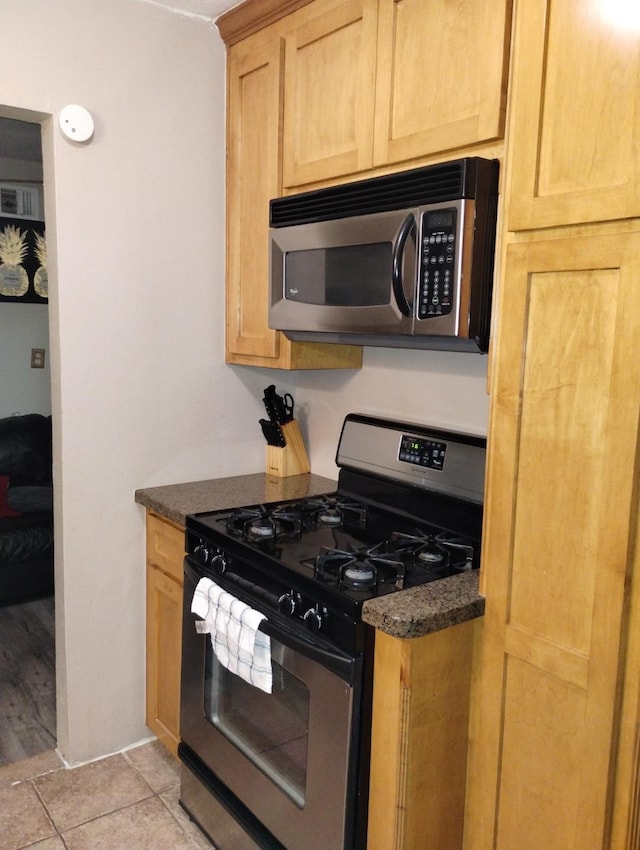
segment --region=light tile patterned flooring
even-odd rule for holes
[[[5,850],[129,850],[209,850],[213,846],[188,817],[178,804],[179,788],[179,764],[158,741],[71,769],[66,769],[54,751],[49,751],[25,760],[0,767],[0,849]]]

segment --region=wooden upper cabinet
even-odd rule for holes
[[[416,158],[503,138],[509,51],[511,4],[505,0],[379,0],[374,166]]]
[[[228,48],[227,159],[227,279],[226,362],[284,369],[359,368],[363,362],[361,347],[290,341],[283,333],[268,328],[269,277],[268,200],[304,187],[361,176],[377,167],[457,150],[502,138],[510,24],[510,0],[252,0],[229,11],[218,23]]]
[[[375,167],[416,159],[503,138],[511,20],[510,0],[341,0],[316,0],[295,15],[295,25],[286,36],[284,131],[284,188],[300,186],[358,173]]]
[[[342,0],[342,2],[316,2],[297,13],[295,26],[286,36],[286,60],[283,154],[284,187],[312,183],[368,169],[372,163],[372,138],[376,52],[377,0]]]
[[[230,363],[287,369],[359,368],[363,359],[361,347],[291,342],[281,332],[270,329],[268,323],[269,291],[269,200],[282,194],[281,165],[281,143],[284,39],[266,30],[229,47],[228,58],[227,153],[227,194],[226,361]]]
[[[228,97],[227,250],[227,318],[226,341],[228,358],[247,356],[260,356],[273,359],[279,356],[279,341],[277,332],[268,328],[268,204],[270,199],[281,194],[279,159],[279,142],[283,61],[283,41],[271,38],[263,43],[257,37],[230,48],[228,63]]]
[[[607,3],[597,0],[534,0],[520,5],[516,27],[511,139],[512,171],[508,227],[517,230],[640,216],[640,32],[632,27],[625,28],[623,4]],[[631,16],[631,4],[625,13]],[[616,8],[619,20],[614,21]]]

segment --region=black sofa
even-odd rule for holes
[[[51,418],[36,413],[0,419],[0,606],[16,604],[52,595],[54,590],[54,556]]]

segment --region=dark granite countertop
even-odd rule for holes
[[[154,487],[135,491],[135,502],[180,525],[185,525],[186,516],[190,514],[283,500],[296,499],[333,492],[337,486],[336,481],[311,474],[283,477],[270,476],[262,473]]]
[[[246,475],[140,489],[135,491],[135,502],[183,527],[188,514],[290,499],[297,499],[333,492],[337,486],[336,481],[312,474],[307,474],[282,478],[258,473]],[[397,638],[412,638],[438,631],[481,616],[484,612],[484,598],[478,594],[478,573],[474,570],[456,576],[381,597],[364,603],[363,620],[377,629]]]
[[[472,570],[444,579],[367,601],[363,606],[363,620],[378,629],[394,637],[405,638],[420,637],[484,615],[485,600],[478,592],[478,570]]]

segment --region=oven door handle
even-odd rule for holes
[[[302,634],[284,628],[267,619],[261,622],[259,629],[295,652],[300,654],[326,667],[346,681],[352,682],[358,665],[359,656],[349,655],[319,644]]]
[[[362,654],[351,654],[331,646],[321,633],[314,633],[314,640],[302,625],[295,629],[269,619],[265,613],[266,619],[261,622],[259,628],[263,632],[299,654],[329,669],[345,681],[352,683],[359,672],[359,667],[362,663]],[[250,605],[255,605],[251,593],[239,585],[243,580],[234,574],[224,573],[215,579],[223,589]],[[193,567],[187,555],[184,564],[185,581],[184,586],[185,599],[192,597],[199,579],[205,574],[199,569]],[[236,581],[228,581],[231,574]],[[201,619],[196,614],[193,619]]]

